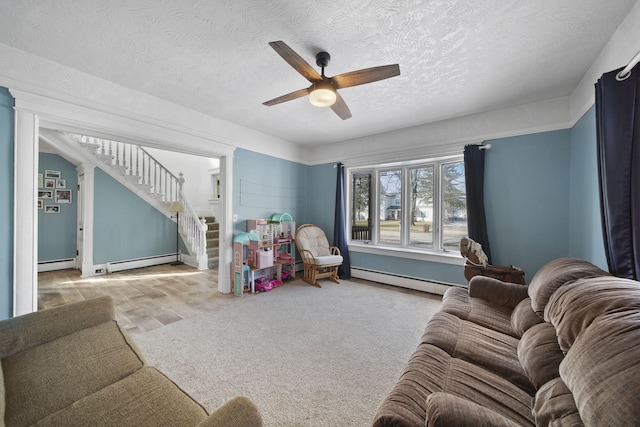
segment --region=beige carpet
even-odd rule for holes
[[[406,361],[416,347],[427,321],[440,306],[440,297],[354,281],[343,281],[339,286],[325,280],[321,289],[310,286],[297,279],[267,293],[245,297],[228,306],[142,334],[135,335],[134,339],[150,362],[211,411],[235,395],[246,395],[254,401],[262,413],[266,426],[369,426],[382,400],[394,385]]]

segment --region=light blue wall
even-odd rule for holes
[[[337,170],[334,163],[329,164],[319,165],[310,167],[310,171],[309,194],[311,195],[309,202],[309,217],[308,222],[316,225],[324,230],[331,244],[333,244],[334,221],[335,205],[335,190],[336,186]]]
[[[94,220],[94,264],[101,264],[109,262],[175,253],[176,247],[176,227],[175,223],[97,167],[95,171]]]
[[[234,153],[233,164],[233,213],[238,215],[238,220],[234,225],[233,234],[246,231],[246,219],[254,219],[269,218],[273,213],[280,212],[289,213],[298,226],[309,220],[309,201],[312,197],[309,193],[309,166],[237,148]]]
[[[596,140],[597,142],[595,107],[592,107],[578,122],[571,131],[571,188],[570,211],[570,247],[569,256],[588,260],[603,269],[608,270],[604,248],[600,207]]]
[[[527,280],[531,279],[537,270],[549,261],[569,254],[570,154],[570,129],[487,141],[493,147],[486,153],[485,174],[485,206],[490,246],[494,265],[515,265],[525,270]]]
[[[13,213],[14,188],[14,149],[13,145],[14,139],[14,100],[7,89],[0,87],[0,319],[5,319],[11,317],[13,313]]]
[[[48,199],[41,199],[44,206],[57,205],[61,208],[59,214],[45,213],[44,208],[38,210],[38,262],[67,259],[76,257],[77,241],[77,172],[74,165],[59,156],[54,154],[39,153],[39,173],[44,174],[46,170],[60,171],[62,179],[66,180],[66,188],[72,191],[72,204],[55,204],[55,189],[51,189],[54,193],[54,198]]]

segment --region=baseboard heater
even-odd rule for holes
[[[53,270],[71,269],[76,268],[76,258],[71,258],[67,259],[53,260],[41,262],[38,263],[38,272],[55,271]]]
[[[443,295],[445,291],[452,287],[467,287],[463,285],[420,278],[379,271],[351,266],[351,273],[352,277],[376,282],[384,284],[410,289],[426,292],[439,295]]]
[[[163,264],[172,262],[176,260],[176,254],[168,254],[166,255],[161,255],[141,258],[128,260],[110,262],[106,263],[106,272],[110,273],[120,271]]]

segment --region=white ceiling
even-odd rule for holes
[[[313,1],[291,0],[55,0],[0,0],[0,43],[40,56],[61,64],[234,123],[299,144],[319,144],[330,143],[434,121],[569,95],[637,0],[548,0],[526,1],[500,0],[321,0]],[[283,40],[315,68],[315,53],[324,49],[333,56],[325,74],[329,76],[379,65],[399,63],[401,76],[340,91],[354,117],[343,122],[330,109],[314,107],[304,98],[271,107],[262,106],[262,102],[308,86],[310,84],[268,46],[268,41]]]

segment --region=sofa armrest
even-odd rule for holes
[[[110,296],[102,296],[35,312],[9,319],[0,322],[0,360],[17,353],[56,339],[115,319],[115,310],[113,300]]]
[[[498,305],[510,308],[514,308],[521,301],[528,297],[528,287],[524,285],[505,282],[490,277],[482,276],[474,276],[469,283],[469,296],[486,300]]]
[[[204,420],[198,424],[198,427],[263,427],[263,422],[261,416],[257,408],[250,399],[240,396],[232,399],[219,408]]]
[[[431,427],[447,426],[472,427],[484,426],[501,427],[517,427],[519,424],[490,409],[468,400],[445,392],[439,392],[428,395],[427,399],[427,415],[426,426]]]

